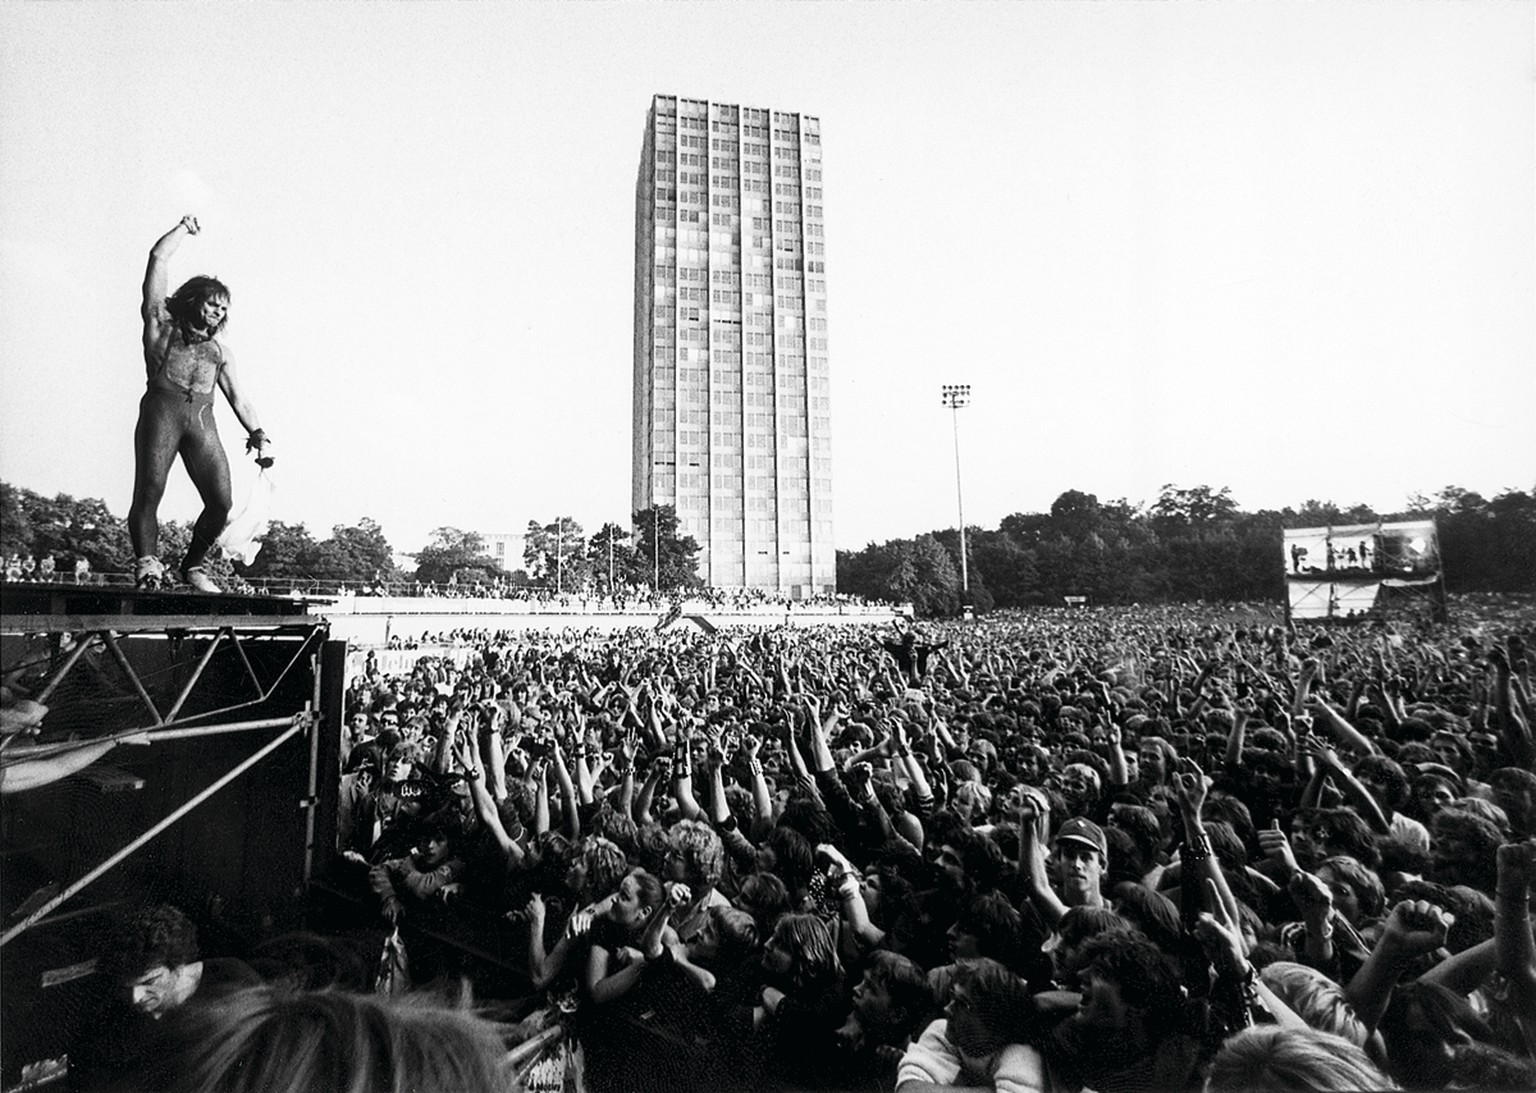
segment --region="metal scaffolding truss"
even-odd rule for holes
[[[0,668],[6,679],[47,672],[30,698],[46,706],[84,662],[99,670],[108,659],[118,670],[132,695],[118,695],[143,713],[145,722],[92,736],[22,743],[22,732],[0,740],[0,770],[44,761],[107,743],[182,740],[242,732],[280,730],[189,798],[4,931],[0,946],[10,943],[293,738],[306,733],[309,739],[308,822],[313,836],[320,696],[320,650],[329,630],[326,620],[308,615],[302,602],[225,597],[136,596],[118,591],[115,602],[102,590],[79,590],[89,614],[61,610],[58,590],[49,588],[47,598],[9,587],[0,621],[0,634],[23,637],[21,651]],[[187,673],[171,695],[152,696],[155,684],[124,650],[125,638],[170,641],[172,668]],[[300,711],[290,692],[286,713],[246,720],[215,720],[269,702],[307,657],[314,682]],[[251,690],[243,696],[227,695],[228,676],[221,681],[209,670],[216,651],[232,649]],[[193,665],[177,654],[188,639],[207,641]],[[255,648],[278,642],[285,646],[281,659],[252,655]],[[25,638],[48,637],[46,652]],[[205,708],[186,713],[192,699]]]
[[[162,620],[152,627],[141,626],[130,632],[169,631],[173,640],[182,640],[200,631],[212,637],[191,673],[165,712],[159,708],[135,665],[124,654],[120,640],[122,620],[113,620],[115,625],[101,625],[101,620],[89,620],[82,629],[54,631],[55,645],[67,651],[33,699],[44,705],[71,673],[88,650],[105,648],[151,718],[149,725],[136,727],[113,735],[125,737],[141,734],[145,728],[167,730],[265,703],[306,653],[312,655],[327,630],[324,621],[310,620],[300,628],[283,627],[290,632],[304,635],[276,677],[265,684],[259,677],[245,649],[245,642],[270,637],[270,631],[242,636],[232,624],[205,619]],[[226,642],[234,649],[248,679],[254,687],[256,696],[180,717],[181,712],[203,678],[215,652]],[[94,740],[6,749],[16,736],[0,741],[0,751],[37,758],[68,750]],[[25,668],[32,654],[25,652],[17,663],[0,668],[6,677]],[[12,619],[6,619],[0,630],[15,632]],[[29,626],[24,632],[36,633],[40,630]]]

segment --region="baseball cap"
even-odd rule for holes
[[[1058,845],[1067,841],[1075,841],[1086,845],[1095,850],[1107,861],[1108,855],[1107,839],[1102,829],[1096,824],[1082,817],[1072,817],[1063,823],[1057,832],[1055,841]]]

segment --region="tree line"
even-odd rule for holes
[[[1014,513],[993,529],[966,528],[970,599],[977,609],[1061,604],[1066,596],[1087,596],[1093,603],[1118,604],[1211,600],[1280,600],[1283,596],[1282,531],[1293,528],[1433,517],[1437,522],[1447,587],[1454,592],[1536,592],[1536,491],[1507,490],[1490,499],[1458,486],[1409,498],[1406,509],[1391,513],[1315,500],[1279,510],[1241,511],[1227,488],[1165,486],[1151,505],[1135,505],[1123,499],[1101,502],[1094,494],[1068,489],[1043,513]],[[633,513],[632,531],[610,521],[590,535],[571,517],[527,524],[521,568],[510,568],[487,555],[480,533],[440,526],[407,567],[398,567],[382,527],[372,519],[335,527],[320,540],[302,523],[272,522],[253,564],[238,567],[220,559],[214,575],[329,583],[513,584],[571,591],[639,586],[672,589],[698,586],[698,543],[680,532],[675,510],[662,506]],[[53,555],[62,573],[83,557],[97,573],[129,571],[133,560],[125,522],[98,499],[43,495],[0,482],[0,557]],[[837,589],[871,598],[912,603],[923,615],[953,614],[962,604],[959,532],[952,528],[837,553]],[[191,534],[189,522],[163,521],[160,546],[168,563],[177,561]]]
[[[335,525],[328,537],[318,540],[305,524],[273,521],[261,539],[261,550],[248,566],[215,557],[209,564],[214,581],[234,575],[245,579],[357,585],[414,583],[437,585],[519,585],[571,591],[641,586],[674,589],[698,586],[698,543],[682,533],[673,507],[659,506],[634,513],[634,534],[611,521],[590,537],[573,517],[559,517],[550,523],[528,522],[521,567],[511,568],[488,555],[482,534],[445,526],[434,530],[426,547],[409,556],[415,566],[400,566],[380,524],[366,517],[354,525]],[[84,558],[96,574],[131,571],[133,556],[125,519],[111,512],[103,500],[59,494],[51,498],[0,481],[0,558],[53,556],[60,572],[72,572],[74,561]],[[190,541],[191,522],[163,520],[159,544],[163,560],[174,566]]]
[[[1014,513],[993,529],[966,527],[970,602],[979,610],[1062,604],[1067,596],[1084,596],[1096,604],[1160,603],[1197,600],[1278,601],[1285,597],[1281,540],[1285,529],[1430,518],[1436,519],[1447,588],[1453,592],[1536,592],[1536,491],[1506,490],[1490,500],[1462,487],[1449,486],[1432,495],[1414,495],[1402,511],[1381,514],[1363,503],[1347,507],[1316,499],[1279,510],[1241,511],[1227,488],[1166,485],[1151,505],[1135,505],[1123,499],[1102,502],[1093,494],[1071,489],[1059,495],[1047,513]],[[838,592],[912,602],[919,613],[938,616],[958,612],[963,598],[959,534],[952,528],[837,553]]]

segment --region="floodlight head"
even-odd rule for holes
[[[971,388],[969,384],[959,385],[947,385],[941,385],[941,400],[943,405],[952,409],[961,408],[969,404]]]

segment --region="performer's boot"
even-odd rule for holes
[[[198,565],[182,568],[182,579],[196,591],[207,593],[220,593],[221,589],[210,579],[203,565]]]
[[[163,564],[158,558],[151,556],[144,556],[135,560],[135,588],[142,590],[156,591],[162,589],[165,579],[165,568]]]

